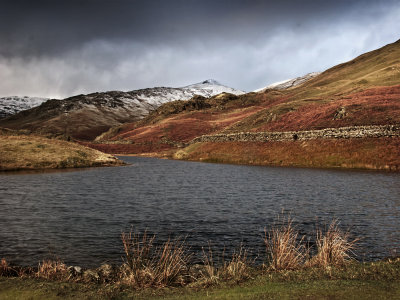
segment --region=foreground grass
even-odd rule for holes
[[[0,171],[13,170],[47,169],[58,168],[68,168],[117,165],[124,164],[111,155],[70,142],[60,140],[50,139],[44,137],[29,135],[13,135],[0,133]]]
[[[122,266],[113,266],[105,264],[96,269],[83,270],[79,267],[68,266],[60,261],[45,260],[39,263],[38,268],[12,266],[4,258],[0,262],[0,299],[205,299],[291,299],[295,298],[328,299],[389,299],[400,298],[400,258],[395,258],[384,261],[368,263],[361,263],[354,260],[351,255],[357,239],[351,240],[348,232],[339,228],[339,222],[334,218],[329,227],[318,229],[316,235],[316,247],[307,246],[306,237],[299,234],[297,227],[293,225],[292,217],[279,217],[273,226],[265,231],[266,261],[261,267],[247,258],[247,250],[241,245],[230,258],[222,255],[222,264],[218,253],[213,253],[210,243],[208,250],[203,249],[203,264],[190,265],[191,254],[187,251],[184,240],[168,240],[159,246],[154,243],[155,235],[141,234],[132,231],[121,235],[125,256]]]
[[[240,283],[230,281],[208,287],[200,287],[192,286],[173,288],[134,290],[128,286],[112,284],[90,284],[69,282],[47,281],[42,279],[22,278],[12,278],[0,277],[0,299],[206,299],[318,299],[398,299],[400,295],[400,259],[382,262],[368,263],[354,263],[341,268],[310,268],[294,271],[288,271],[274,272],[262,270],[254,270],[253,279]]]

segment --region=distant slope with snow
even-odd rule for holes
[[[187,100],[192,98],[193,96],[198,95],[208,98],[217,95],[221,93],[229,93],[233,94],[238,95],[244,94],[245,92],[225,86],[216,81],[212,79],[209,79],[202,82],[194,84],[179,88],[160,87],[150,88],[132,91],[127,93],[131,96],[129,101],[137,101],[144,100],[149,104],[156,107],[160,106],[161,104],[177,100]]]
[[[144,117],[164,103],[176,100],[187,100],[196,95],[199,95],[207,98],[224,92],[237,95],[244,94],[244,92],[220,84],[214,80],[209,79],[199,83],[179,88],[163,87],[159,87],[136,90],[128,92],[117,91],[113,91],[74,96],[63,100],[51,100],[31,109],[20,112],[16,114],[0,120],[0,127],[4,127],[14,129],[27,129],[45,134],[62,135],[84,140],[90,140],[112,127],[128,122],[136,121]]]
[[[40,105],[44,102],[50,99],[49,98],[31,97],[26,96],[22,97],[16,96],[10,96],[8,97],[1,97],[0,100],[0,118],[3,118],[17,113],[21,111],[29,109]]]
[[[298,86],[304,83],[318,75],[322,73],[318,72],[312,72],[300,77],[297,77],[293,79],[290,79],[274,83],[262,88],[256,90],[253,92],[263,92],[269,89],[283,90],[294,87]]]

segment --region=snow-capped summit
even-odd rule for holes
[[[129,102],[144,101],[151,105],[155,108],[159,106],[164,103],[173,101],[178,100],[187,100],[191,98],[196,95],[199,95],[205,97],[211,97],[217,95],[221,93],[231,93],[237,95],[244,94],[243,91],[238,90],[222,85],[215,80],[209,79],[202,82],[178,88],[164,87],[157,87],[138,90],[135,90],[127,93],[131,95],[131,100],[125,99]]]
[[[297,77],[293,79],[290,79],[274,83],[262,88],[256,90],[253,92],[263,92],[269,89],[283,90],[300,85],[320,74],[320,72],[313,72],[307,74],[303,76]]]
[[[181,89],[191,93],[193,93],[193,95],[198,95],[206,97],[211,97],[221,93],[229,93],[233,94],[238,95],[244,94],[245,92],[240,90],[234,89],[221,84],[217,81],[213,79],[207,79],[207,80],[194,84],[183,87]],[[186,99],[190,99],[192,97],[190,97]]]
[[[221,85],[219,82],[213,79],[208,79],[204,81],[203,80],[202,84],[208,84]]]

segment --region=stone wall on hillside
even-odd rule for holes
[[[256,142],[301,140],[326,139],[347,139],[351,138],[382,137],[389,137],[400,136],[400,125],[373,125],[369,126],[357,126],[334,128],[329,128],[318,130],[298,131],[276,132],[244,132],[228,134],[203,135],[192,140],[190,144],[201,142],[247,142],[251,141]]]

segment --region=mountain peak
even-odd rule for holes
[[[208,80],[204,80],[204,81],[200,83],[203,84],[210,84],[217,85],[221,85],[219,82],[213,79],[206,79]]]

